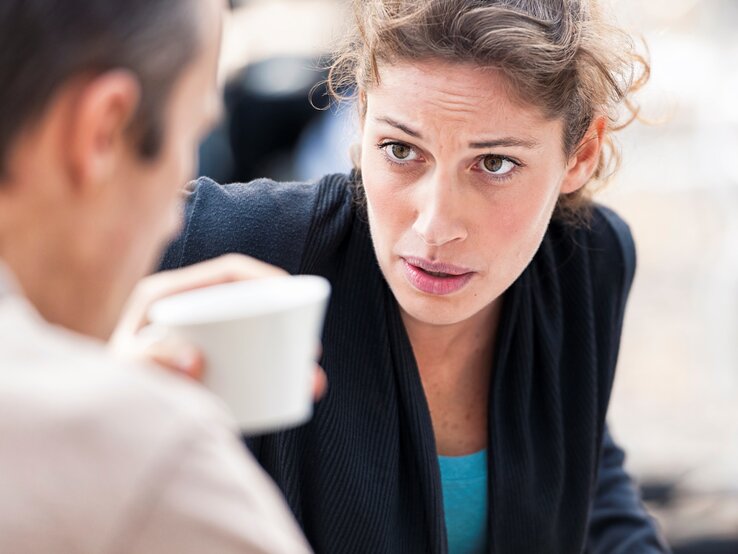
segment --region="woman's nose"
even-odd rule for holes
[[[441,246],[451,242],[463,240],[467,237],[467,228],[465,222],[465,208],[463,199],[458,185],[449,179],[433,178],[420,185],[416,200],[416,217],[412,228],[426,244],[432,246]]]

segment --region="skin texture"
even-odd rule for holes
[[[0,192],[0,256],[17,277],[27,297],[47,320],[94,337],[108,338],[134,285],[155,264],[161,248],[178,230],[180,223],[181,188],[194,171],[196,146],[217,116],[221,106],[216,81],[223,3],[219,0],[199,2],[200,50],[176,82],[166,109],[163,149],[154,161],[141,159],[126,128],[138,106],[140,92],[136,76],[120,69],[92,77],[78,77],[61,86],[41,117],[17,138],[9,158],[10,176]]]
[[[362,93],[366,111],[362,126],[361,167],[372,238],[382,272],[397,299],[415,353],[432,416],[439,454],[464,455],[486,447],[486,415],[495,337],[505,290],[517,279],[538,250],[560,194],[571,193],[585,185],[594,170],[604,130],[604,120],[598,117],[577,152],[568,159],[563,150],[563,121],[546,119],[537,107],[521,103],[510,94],[509,82],[496,70],[434,60],[380,65],[380,83]],[[464,287],[449,294],[426,292],[414,285],[404,260],[410,258],[453,265],[468,273]]]

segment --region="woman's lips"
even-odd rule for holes
[[[422,259],[406,257],[401,259],[405,276],[409,283],[418,290],[427,294],[440,295],[447,295],[459,291],[472,279],[474,272],[465,268],[448,264],[430,262]]]

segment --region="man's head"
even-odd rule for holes
[[[179,219],[179,189],[193,173],[197,143],[219,112],[216,76],[222,5],[220,0],[4,0],[0,5],[0,178],[0,256],[11,268],[29,297],[49,320],[88,334],[107,336],[132,286],[154,264],[161,246],[177,230]]]

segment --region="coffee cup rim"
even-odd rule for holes
[[[268,314],[278,314],[309,305],[327,301],[331,291],[330,283],[324,277],[312,275],[296,275],[290,276],[268,277],[245,281],[218,284],[176,294],[157,301],[148,309],[148,319],[155,325],[173,326],[177,327],[205,325],[221,322],[227,322],[258,317]],[[220,292],[230,289],[248,293],[252,295],[265,286],[280,286],[301,288],[304,296],[300,297],[280,298],[269,304],[262,303],[257,306],[238,306],[219,314],[195,313],[185,312],[181,303],[191,302],[202,304],[205,298],[216,289]]]

